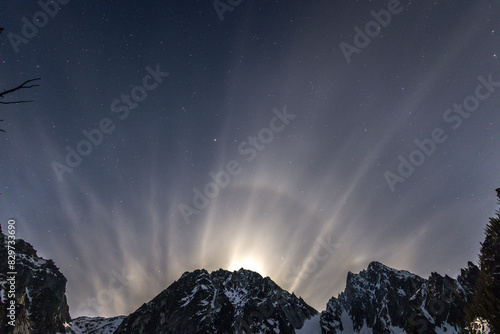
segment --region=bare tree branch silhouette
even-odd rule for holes
[[[42,79],[38,78],[33,79],[27,80],[21,84],[16,87],[9,89],[7,89],[2,92],[0,92],[0,98],[3,99],[8,95],[22,89],[29,89],[33,87],[37,87],[41,85],[36,84],[32,83]],[[15,100],[13,101],[0,101],[0,104],[14,104],[25,103],[34,102],[31,100]],[[0,27],[0,35],[4,29]],[[0,128],[0,132],[6,132],[5,130],[1,129]],[[0,118],[0,122],[4,121]]]
[[[0,93],[0,98],[4,98],[5,96],[14,92],[21,89],[27,89],[40,86],[41,85],[36,84],[32,84],[28,85],[26,84],[33,82],[37,80],[42,80],[39,78],[34,78],[36,79],[31,79],[24,82],[18,86],[4,91]],[[7,102],[3,101],[0,101],[0,104],[12,104],[25,103],[34,102],[31,100],[20,100],[16,101],[11,101]]]

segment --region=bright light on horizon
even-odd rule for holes
[[[233,259],[229,267],[230,272],[231,271],[236,271],[242,268],[256,272],[265,277],[267,275],[265,275],[263,267],[261,263],[255,259],[249,256],[242,259],[240,258]]]

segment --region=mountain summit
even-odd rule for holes
[[[209,274],[206,270],[198,270],[184,273],[180,278],[152,300],[127,317],[115,332],[116,334],[133,333],[221,333],[293,333],[303,326],[305,320],[319,313],[301,299],[282,289],[268,277],[264,278],[257,273],[242,269],[232,272],[220,269]]]
[[[462,270],[461,274],[456,280],[433,272],[427,280],[403,270],[396,270],[377,262],[371,262],[367,269],[358,274],[348,273],[345,291],[336,298],[331,298],[327,305],[327,309],[321,314],[321,326],[324,333],[458,333],[460,322],[464,319],[467,301],[471,299],[474,285],[479,273],[479,268],[470,262],[467,268]]]

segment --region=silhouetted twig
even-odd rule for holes
[[[34,78],[36,79],[31,79],[24,82],[20,85],[11,89],[7,90],[4,90],[4,91],[0,93],[0,98],[5,98],[5,96],[18,90],[23,89],[28,89],[33,87],[37,87],[40,85],[36,84],[32,84],[28,85],[28,84],[37,80],[42,80],[39,78]],[[32,102],[32,100],[20,100],[18,101],[7,101],[9,102],[0,101],[0,104],[12,104],[25,103]]]

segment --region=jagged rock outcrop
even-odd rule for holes
[[[337,298],[333,298],[328,302],[326,311],[322,312],[320,321],[323,333],[434,333],[441,332],[458,333],[460,322],[464,320],[465,308],[473,293],[473,288],[479,272],[478,267],[469,262],[468,267],[462,270],[461,274],[456,280],[433,272],[427,280],[423,278],[405,271],[393,269],[377,262],[371,262],[367,269],[358,274],[348,273],[346,288]]]
[[[224,333],[295,333],[295,329],[301,328],[305,320],[317,314],[316,310],[309,306],[300,298],[282,289],[268,277],[264,278],[257,273],[243,269],[233,272],[226,271],[222,269],[209,274],[206,270],[198,270],[184,273],[179,280],[172,284],[152,300],[142,306],[123,321],[115,333],[119,334],[130,333],[173,333],[177,334],[188,333],[192,334],[199,333]]]
[[[14,244],[16,256],[15,261],[15,313],[15,326],[11,326],[8,322],[12,320],[7,317],[7,303],[11,301],[7,294],[11,286],[7,279],[13,276],[6,274],[11,271],[7,261],[7,238],[2,232],[0,228],[0,325],[1,333],[40,334],[46,334],[65,333],[65,324],[70,322],[70,316],[65,293],[66,289],[66,279],[55,265],[52,260],[46,260],[40,257],[30,244],[18,238]]]

